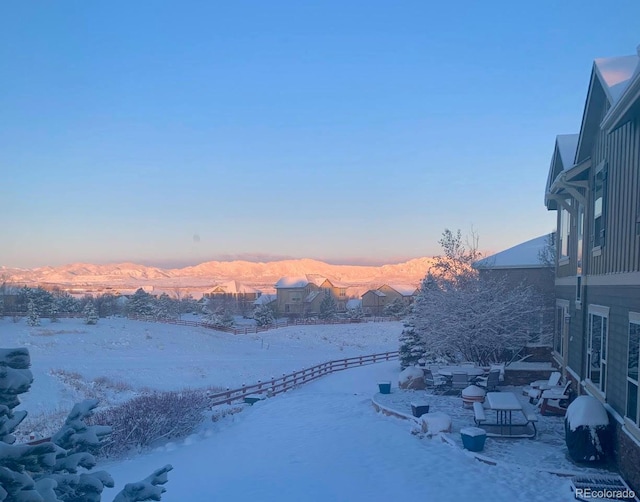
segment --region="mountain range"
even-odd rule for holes
[[[377,266],[335,265],[312,259],[294,259],[264,262],[234,261],[211,261],[188,267],[167,269],[131,263],[106,264],[102,265],[78,263],[55,267],[43,267],[32,269],[15,269],[0,267],[0,279],[15,285],[42,286],[46,287],[57,286],[66,290],[97,292],[105,290],[125,291],[143,287],[148,290],[172,292],[183,291],[197,296],[218,284],[234,280],[268,293],[274,293],[274,284],[282,277],[309,274],[318,274],[330,279],[334,284],[349,287],[349,295],[358,295],[367,290],[385,284],[405,284],[418,286],[433,262],[433,258],[423,257],[400,263]]]

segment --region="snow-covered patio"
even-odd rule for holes
[[[536,424],[538,434],[532,439],[496,438],[488,436],[483,451],[475,456],[491,463],[525,467],[558,474],[587,473],[607,474],[615,471],[607,466],[592,467],[587,465],[578,465],[569,458],[564,436],[564,417],[540,415],[522,394],[522,387],[501,387],[501,392],[513,392],[519,399],[525,411],[536,414],[538,420]],[[430,404],[429,412],[440,412],[452,417],[452,433],[446,435],[446,440],[463,449],[460,429],[474,425],[474,413],[472,409],[463,407],[461,398],[456,396],[442,395],[435,395],[429,390],[404,390],[394,387],[391,394],[375,393],[372,399],[382,409],[394,412],[399,416],[412,417],[411,403],[419,401]]]

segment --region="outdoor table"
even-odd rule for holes
[[[437,373],[448,378],[452,377],[453,373],[460,373],[458,372],[466,373],[470,377],[475,377],[480,376],[485,373],[482,368],[470,366],[445,366],[438,369]]]
[[[523,411],[522,405],[515,394],[511,392],[488,392],[486,395],[486,400],[489,406],[489,408],[496,411],[497,424],[500,426],[502,434],[503,427],[507,426],[509,429],[509,434],[511,434],[512,422],[512,411]]]

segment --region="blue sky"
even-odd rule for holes
[[[215,259],[287,257],[311,257],[334,262],[385,262],[439,253],[438,238],[445,228],[478,231],[481,248],[497,251],[553,230],[556,218],[543,205],[544,185],[556,135],[578,132],[593,58],[633,54],[640,43],[640,2],[628,0],[608,4],[592,1],[537,2],[309,1],[230,2],[90,1],[4,2],[0,7],[0,213],[3,227],[0,266],[33,267],[82,261],[97,263],[125,261],[178,266]]]

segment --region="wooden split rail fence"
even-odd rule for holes
[[[399,351],[394,351],[347,358],[326,362],[263,382],[260,381],[256,384],[242,387],[208,395],[211,407],[238,402],[243,402],[246,396],[255,395],[271,397],[293,389],[301,385],[315,380],[325,375],[351,368],[361,366],[398,359]],[[51,437],[31,441],[26,444],[35,445],[50,441]]]
[[[252,385],[229,390],[209,395],[210,405],[214,406],[241,401],[249,395],[263,395],[271,397],[317,379],[328,374],[354,367],[372,364],[385,361],[396,360],[399,356],[398,352],[394,351],[342,359],[323,363],[269,380]]]

